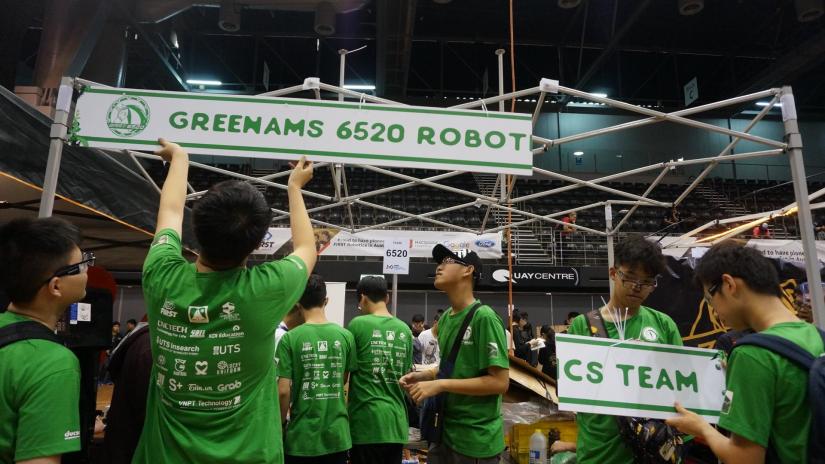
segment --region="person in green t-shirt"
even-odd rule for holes
[[[668,315],[643,305],[645,300],[657,285],[657,276],[665,271],[665,262],[659,246],[637,235],[627,238],[614,247],[614,264],[609,270],[609,276],[613,284],[608,304],[600,308],[599,312],[609,338],[619,339],[621,334],[626,339],[674,345],[683,345],[676,323]],[[630,464],[634,462],[633,453],[623,440],[615,416],[587,413],[577,413],[579,431],[577,444],[559,442],[553,446],[552,452],[576,450],[577,462],[583,464]],[[585,314],[574,318],[567,332],[572,335],[593,336],[597,328],[591,326]],[[624,327],[624,334],[619,333],[619,327]],[[564,396],[565,391],[559,391],[559,396]],[[593,320],[594,325],[600,322]]]
[[[132,462],[137,463],[182,463],[187,462],[282,463],[283,453],[274,358],[275,328],[302,293],[316,259],[314,236],[300,190],[312,178],[312,165],[302,157],[290,175],[287,186],[294,252],[284,259],[247,268],[247,257],[259,246],[270,225],[272,212],[263,195],[248,183],[230,180],[213,185],[205,195],[196,201],[192,211],[192,228],[200,248],[196,263],[189,263],[182,255],[181,235],[187,186],[188,154],[178,146],[161,139],[162,148],[158,153],[170,166],[162,189],[155,236],[144,264],[142,280],[150,330],[153,363],[143,431]]]
[[[60,463],[62,454],[81,450],[79,414],[80,369],[78,360],[73,353],[63,346],[50,340],[28,339],[11,343],[0,349],[0,463]],[[8,308],[0,308],[0,331],[20,323],[38,323],[54,331],[58,321],[70,304],[81,300],[85,297],[88,267],[94,263],[93,255],[81,253],[81,235],[76,227],[60,219],[43,219],[15,219],[0,227],[0,287],[10,300]]]
[[[668,423],[686,433],[702,438],[723,463],[762,463],[767,461],[786,463],[807,463],[809,434],[812,420],[807,394],[808,374],[795,364],[781,356],[761,347],[743,345],[734,348],[727,362],[727,388],[718,426],[732,432],[727,438],[697,415],[676,404],[680,416],[669,419]],[[714,245],[701,259],[695,269],[696,280],[703,287],[706,300],[725,324],[735,330],[751,329],[757,332],[781,337],[791,341],[815,356],[823,355],[825,348],[816,327],[797,318],[781,301],[780,283],[775,266],[756,249],[744,247],[731,240]]]
[[[350,454],[351,464],[398,464],[401,459],[403,446],[408,440],[408,418],[404,392],[397,381],[412,367],[412,331],[404,322],[390,314],[387,308],[388,295],[386,279],[379,276],[366,276],[359,281],[356,291],[361,315],[354,318],[347,328],[354,338],[357,357],[358,369],[351,375],[348,407],[353,447]]]
[[[475,252],[464,250],[454,253],[442,245],[436,245],[433,250],[433,257],[437,264],[434,286],[446,293],[451,305],[439,320],[437,337],[443,361],[448,356],[457,337],[462,337],[461,346],[450,378],[437,379],[437,369],[409,373],[400,379],[400,383],[417,403],[441,393],[447,393],[443,425],[442,443],[431,443],[428,458],[429,463],[472,462],[487,464],[499,463],[499,456],[505,447],[501,411],[502,396],[509,387],[509,362],[504,326],[499,316],[487,305],[479,306],[465,333],[459,334],[460,327],[470,308],[478,302],[472,292],[481,275],[483,263]]]
[[[348,451],[352,445],[345,394],[345,387],[349,373],[357,368],[355,360],[355,343],[351,333],[326,318],[325,309],[328,302],[325,283],[319,275],[311,275],[299,303],[305,323],[283,334],[276,355],[278,366],[278,387],[281,423],[285,423],[289,412],[290,419],[286,428],[285,451],[287,464],[346,464]]]

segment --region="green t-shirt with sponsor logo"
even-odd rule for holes
[[[70,350],[56,343],[46,340],[22,340],[0,349],[0,463],[9,463],[79,451],[81,446],[79,418],[79,404],[80,370],[78,360]],[[16,323],[30,321],[32,319],[10,312],[0,313],[0,328]]]
[[[312,457],[349,450],[352,446],[344,389],[347,373],[356,369],[355,356],[355,344],[351,333],[334,323],[328,322],[321,324],[305,323],[287,332],[280,340],[277,353],[279,378],[292,379],[290,421],[286,429],[285,454],[292,456]]]
[[[348,407],[352,440],[353,444],[365,444],[406,443],[408,439],[408,418],[404,393],[398,382],[399,378],[411,370],[412,362],[412,333],[407,324],[395,317],[371,315],[362,315],[353,319],[347,328],[353,336],[357,354],[357,370],[351,375]]]
[[[475,458],[486,458],[500,454],[505,447],[501,411],[502,395],[472,396],[448,393],[445,407],[443,439],[448,446],[459,453]],[[487,373],[487,369],[492,366],[509,368],[508,354],[503,323],[498,315],[487,305],[482,305],[477,310],[463,337],[451,378],[456,379],[474,378]],[[442,358],[448,355],[464,319],[471,305],[455,313],[450,308],[439,318],[438,331],[438,340]]]
[[[303,293],[308,275],[305,264],[295,256],[249,268],[239,268],[219,272],[201,273],[181,256],[181,243],[178,234],[171,230],[163,230],[157,234],[144,264],[143,285],[152,343],[153,366],[147,404],[145,424],[133,463],[231,462],[282,463],[283,458],[274,361],[274,329]]]
[[[744,345],[734,348],[728,362],[726,398],[719,421],[720,426],[776,453],[777,462],[790,463],[805,463],[811,422],[811,412],[807,395],[808,373],[784,357],[759,347]],[[759,333],[782,337],[793,342],[816,357],[824,352],[822,340],[815,326],[804,322],[788,322],[775,325]]]
[[[633,464],[633,456],[630,448],[625,445],[620,434],[615,416],[585,413],[577,413],[578,428],[577,462],[584,464]],[[645,342],[675,345],[684,345],[675,322],[668,315],[645,306],[641,306],[637,314],[626,320],[625,337]],[[572,323],[567,331],[572,335],[592,336],[592,332],[585,315],[579,315]],[[619,335],[615,323],[604,320],[608,338],[618,339]]]

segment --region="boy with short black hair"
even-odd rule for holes
[[[733,433],[728,439],[700,417],[676,404],[681,416],[667,420],[669,424],[704,440],[724,463],[807,462],[811,413],[808,401],[808,373],[789,360],[767,349],[745,344],[734,347],[727,363],[727,389],[719,426]],[[750,330],[787,339],[815,356],[821,356],[825,350],[823,340],[815,326],[799,320],[782,302],[780,284],[776,269],[759,251],[728,241],[713,246],[700,260],[695,270],[696,279],[703,289],[706,301],[733,330]]]
[[[0,463],[22,462],[59,463],[62,454],[81,450],[79,411],[80,368],[78,360],[72,352],[55,341],[40,339],[21,339],[0,349]],[[76,227],[60,219],[43,219],[16,219],[0,227],[0,285],[11,301],[7,311],[0,315],[0,331],[19,335],[25,326],[52,336],[58,321],[69,305],[85,298],[88,267],[94,264],[94,255],[82,253],[79,247],[82,238]]]
[[[359,281],[356,291],[361,314],[353,319],[347,327],[355,342],[357,369],[351,376],[348,406],[353,447],[350,454],[352,464],[397,464],[401,459],[403,446],[408,440],[408,418],[404,393],[397,381],[411,368],[413,335],[406,323],[391,315],[387,308],[388,297],[386,280],[382,277],[366,276]]]
[[[657,277],[665,271],[665,262],[659,246],[639,236],[632,236],[617,244],[614,251],[614,265],[608,271],[613,284],[609,302],[591,315],[578,315],[568,329],[570,335],[593,336],[602,320],[608,338],[619,339],[618,323],[625,327],[624,338],[647,342],[675,345],[682,345],[682,340],[675,322],[668,315],[643,305],[644,301],[657,286]],[[578,428],[577,461],[581,464],[630,464],[634,462],[632,451],[624,442],[615,416],[585,413],[577,413]]]
[[[455,253],[440,244],[433,248],[433,257],[437,264],[434,286],[445,292],[452,307],[441,316],[437,333],[442,360],[449,354],[457,338],[462,337],[451,377],[437,379],[438,369],[408,373],[398,381],[418,404],[430,397],[447,392],[443,419],[443,434],[441,443],[430,445],[428,462],[434,464],[461,462],[488,464],[498,463],[500,454],[504,448],[503,424],[501,414],[501,400],[509,385],[509,363],[503,323],[494,310],[474,297],[473,290],[481,275],[483,263],[475,252],[464,250]],[[458,333],[465,318],[470,312],[472,306],[477,308],[464,334]]]
[[[285,464],[346,464],[347,452],[352,445],[344,388],[349,373],[356,369],[355,346],[352,334],[336,324],[327,320],[325,310],[328,301],[325,283],[322,277],[313,273],[307,282],[306,288],[298,304],[304,316],[304,323],[284,334],[278,345],[277,357],[279,378],[278,383],[281,422],[286,422],[288,411],[290,419],[285,431]]]
[[[188,462],[281,463],[283,453],[276,389],[274,354],[274,332],[278,323],[299,298],[316,260],[314,236],[300,189],[312,178],[312,165],[302,157],[290,175],[287,187],[294,252],[284,259],[247,268],[247,257],[258,247],[270,225],[272,211],[262,193],[247,183],[231,180],[214,185],[195,204],[192,215],[193,229],[201,248],[196,263],[189,263],[182,255],[181,232],[187,191],[188,153],[179,146],[161,139],[158,153],[170,166],[162,189],[155,238],[144,263],[143,283],[152,343],[153,367],[142,436],[133,459],[133,463]]]

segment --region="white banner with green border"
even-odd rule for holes
[[[623,341],[603,338],[557,334],[556,339],[558,362],[558,394],[560,410],[626,416],[664,419],[676,415],[674,402],[678,401],[687,408],[702,416],[710,423],[718,423],[725,395],[725,379],[720,351],[633,341]]]
[[[532,175],[531,115],[523,114],[300,99],[155,91],[85,86],[77,101],[75,116],[70,133],[70,141],[92,147],[143,150],[156,150],[159,136],[175,142],[193,153],[291,160],[306,154],[310,160],[354,164]]]

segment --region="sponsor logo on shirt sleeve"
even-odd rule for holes
[[[723,404],[721,408],[721,414],[729,414],[732,404],[734,393],[732,390],[725,390]]]
[[[68,441],[78,439],[80,438],[80,431],[66,431],[64,434],[64,440]]]

